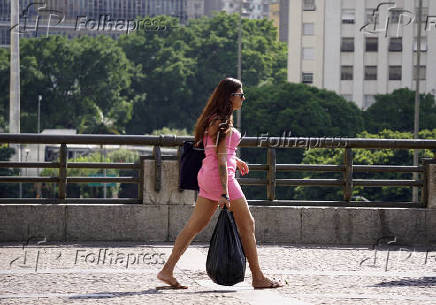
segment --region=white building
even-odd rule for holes
[[[414,90],[416,85],[417,30],[419,0],[391,0],[387,1],[369,0],[289,0],[288,57],[288,81],[312,84],[317,87],[332,90],[355,102],[360,108],[365,109],[374,101],[374,95],[390,93],[395,89],[406,87]],[[423,0],[423,13],[422,22],[420,88],[422,92],[436,94],[436,66],[433,61],[436,54],[436,0]]]

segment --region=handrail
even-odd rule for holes
[[[241,185],[261,185],[267,187],[267,199],[271,202],[278,202],[275,197],[276,187],[281,186],[317,186],[340,187],[344,189],[344,203],[351,203],[353,186],[372,187],[382,186],[403,187],[422,187],[425,193],[426,182],[425,167],[421,165],[417,166],[389,165],[353,165],[352,149],[364,148],[369,149],[430,149],[436,152],[436,140],[410,139],[376,139],[354,138],[270,137],[243,137],[238,147],[252,147],[267,148],[267,164],[249,164],[251,171],[267,171],[267,178],[237,178]],[[0,177],[0,183],[35,182],[59,183],[59,197],[57,202],[65,203],[79,200],[66,197],[66,184],[71,183],[84,183],[89,182],[110,183],[108,182],[138,184],[138,198],[122,198],[119,202],[142,202],[144,177],[144,160],[150,159],[155,160],[155,178],[154,191],[160,192],[162,161],[180,159],[180,148],[185,141],[193,141],[195,137],[189,136],[162,135],[158,136],[128,135],[56,135],[34,134],[0,134],[0,143],[29,144],[52,144],[59,145],[59,162],[12,162],[0,161],[0,168],[59,168],[59,177],[6,176]],[[148,145],[153,146],[152,156],[140,156],[140,162],[132,163],[125,163],[67,162],[67,148],[69,144],[120,145]],[[322,164],[276,164],[276,148],[301,149],[331,148],[344,149],[344,163],[340,165]],[[138,177],[67,177],[67,168],[130,169],[138,172]],[[415,172],[424,174],[424,178],[420,180],[411,180],[357,179],[353,178],[353,172],[395,172],[410,173]],[[276,173],[288,171],[342,172],[343,179],[276,179]],[[162,155],[160,146],[173,146],[178,147],[177,156]],[[425,206],[425,195],[420,202],[412,205]],[[86,198],[82,202],[94,202],[98,199]]]
[[[409,149],[436,149],[436,140],[420,139],[379,139],[357,138],[313,137],[263,137],[242,137],[239,147],[286,148],[362,148]],[[33,144],[103,144],[136,145],[181,146],[186,141],[193,141],[195,137],[191,136],[162,135],[158,136],[142,135],[90,135],[86,134],[74,135],[52,135],[27,133],[15,134],[10,134],[0,133],[0,143]]]

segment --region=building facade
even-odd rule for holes
[[[373,103],[375,94],[391,93],[394,89],[406,87],[415,90],[416,77],[420,78],[421,92],[436,94],[436,65],[431,64],[431,59],[436,57],[436,1],[423,0],[422,20],[418,23],[418,0],[392,0],[388,3],[377,0],[344,0],[340,1],[320,0],[289,0],[288,55],[288,81],[311,84],[317,87],[332,90],[357,104],[360,108],[365,109]],[[418,25],[422,27],[420,75],[417,75],[417,39]]]
[[[289,31],[289,4],[290,0],[280,0],[279,7],[279,41],[286,42],[288,41]]]
[[[278,40],[280,36],[280,1],[276,0],[277,1],[271,1],[270,5],[269,6],[269,19],[273,21],[273,25],[278,28],[278,38],[277,36]]]
[[[241,10],[241,16],[250,19],[260,19],[269,17],[269,10],[270,0],[240,0],[236,1],[232,0],[204,0],[204,14],[211,17],[214,11],[224,11],[230,14],[233,13],[239,13]],[[242,8],[240,6],[242,3]]]
[[[109,35],[115,38],[123,33],[122,31],[114,31],[110,30],[104,31],[74,31],[78,16],[85,16],[89,19],[94,19],[98,21],[103,14],[112,20],[121,19],[126,20],[133,20],[137,17],[152,17],[160,15],[166,15],[175,17],[179,19],[181,24],[185,24],[189,18],[197,18],[204,15],[204,0],[101,0],[97,1],[81,0],[46,0],[42,1],[26,0],[20,0],[20,28],[24,26],[23,22],[27,22],[28,32],[22,34],[22,37],[34,37],[38,34],[30,28],[35,24],[38,15],[40,19],[39,24],[42,28],[39,34],[43,34],[45,30],[44,26],[48,23],[48,17],[50,13],[63,12],[64,21],[49,30],[49,34],[63,34],[72,37],[84,34],[91,36],[95,36],[102,33]],[[0,0],[0,46],[7,47],[10,42],[10,0]],[[46,9],[43,9],[41,4],[31,4],[46,2]]]

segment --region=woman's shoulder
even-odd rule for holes
[[[232,132],[237,133],[235,134],[241,135],[240,131],[236,128],[234,126],[230,127],[232,128]]]

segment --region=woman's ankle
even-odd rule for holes
[[[253,272],[252,270],[252,279],[255,280],[262,280],[264,277],[264,273],[263,275],[262,271],[258,270],[260,271],[258,271]]]
[[[174,268],[165,264],[162,269],[161,272],[162,272],[172,275],[173,273]]]

